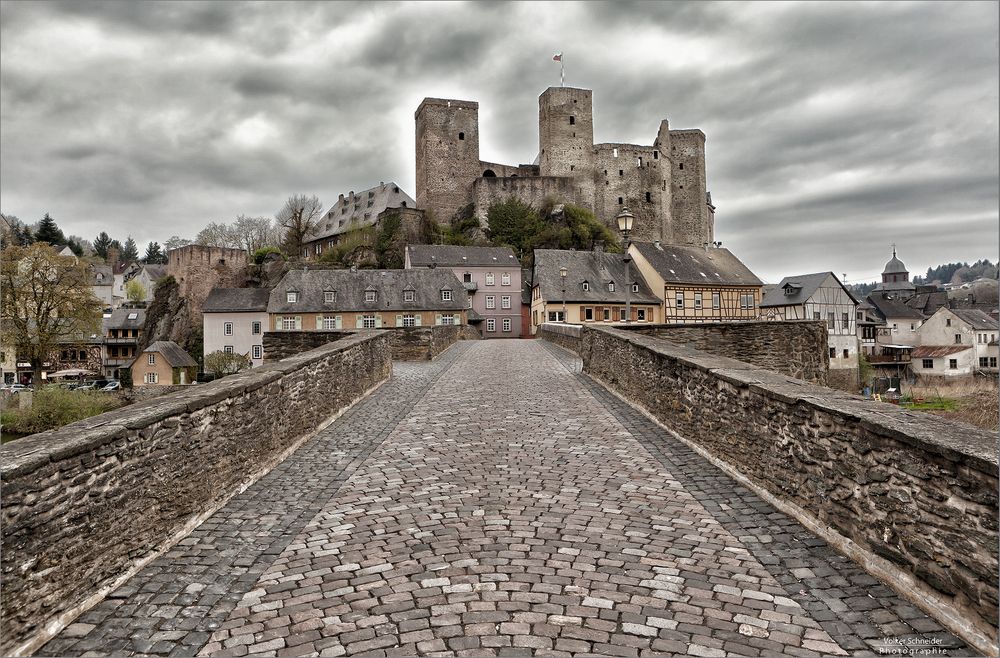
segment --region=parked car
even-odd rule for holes
[[[110,381],[103,387],[99,390],[107,392],[119,390],[121,387],[120,382],[116,381]]]
[[[86,382],[78,386],[77,386],[75,390],[96,390],[96,386],[94,382]]]
[[[15,383],[13,384],[9,384],[3,385],[0,389],[5,392],[15,393],[23,391],[29,391],[33,389],[29,386],[23,384]]]

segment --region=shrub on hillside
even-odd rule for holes
[[[4,429],[19,433],[35,433],[57,428],[122,406],[122,401],[115,395],[98,391],[79,391],[60,388],[47,388],[34,393],[32,406],[27,409],[8,409],[4,411],[3,418]]]

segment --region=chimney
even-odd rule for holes
[[[342,203],[344,201],[345,197],[343,193],[340,193],[339,196],[338,202]]]
[[[659,250],[662,250],[661,244],[660,240],[655,240],[654,243],[654,247]]]
[[[593,244],[593,251],[596,253],[603,253],[604,251],[605,244],[603,240],[595,240]]]
[[[107,262],[112,266],[113,270],[117,269],[118,262],[120,257],[119,250],[113,247],[109,247],[107,251]]]

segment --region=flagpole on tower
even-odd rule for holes
[[[564,70],[563,53],[559,52],[554,55],[553,58],[554,61],[560,61],[560,86],[564,88]]]

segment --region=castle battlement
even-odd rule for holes
[[[550,87],[539,95],[539,144],[537,164],[532,166],[493,163],[479,159],[478,102],[425,98],[416,111],[416,189],[418,207],[432,210],[439,220],[449,221],[470,211],[485,225],[489,205],[500,200],[499,195],[514,196],[538,208],[550,196],[591,209],[599,219],[614,228],[615,218],[625,206],[636,216],[633,239],[700,246],[713,240],[714,211],[708,203],[704,152],[705,134],[699,129],[670,130],[666,120],[660,121],[653,144],[593,143],[592,90],[572,87]]]

